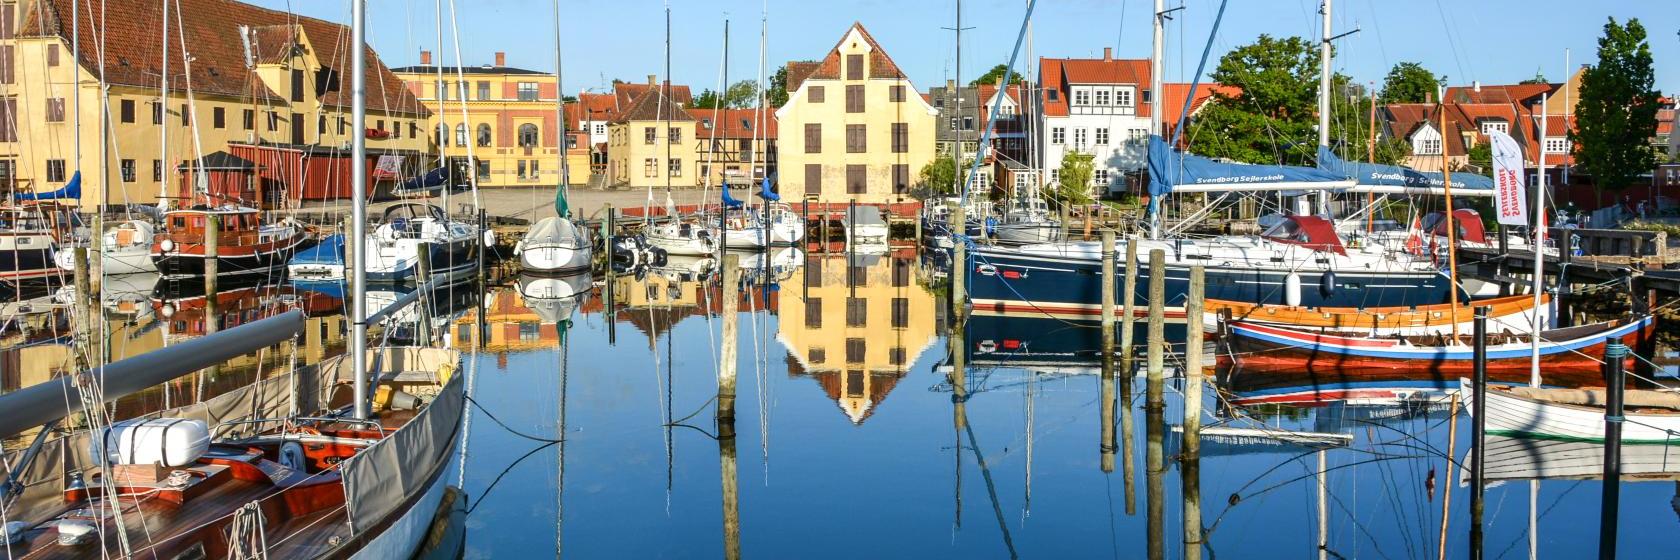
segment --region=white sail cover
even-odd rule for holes
[[[381,521],[398,514],[409,497],[424,493],[452,454],[463,410],[462,375],[452,377],[433,401],[401,428],[341,464],[341,470],[350,525],[353,532],[359,534],[378,526]]]

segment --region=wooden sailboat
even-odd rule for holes
[[[1529,329],[1530,316],[1538,306],[1550,300],[1548,295],[1538,302],[1528,294],[1480,300],[1454,309],[1450,304],[1357,308],[1311,307],[1268,305],[1222,300],[1206,300],[1203,325],[1210,331],[1216,330],[1221,317],[1252,324],[1264,324],[1319,331],[1346,333],[1362,333],[1374,336],[1436,334],[1471,330],[1474,307],[1489,307],[1489,331],[1525,332]]]
[[[164,217],[165,232],[153,241],[150,254],[160,273],[166,276],[203,276],[206,272],[205,262],[209,259],[209,224],[212,216],[219,221],[216,257],[219,274],[266,273],[285,266],[289,258],[305,241],[307,236],[302,225],[289,218],[273,223],[265,223],[258,209],[239,206],[216,207],[197,206],[166,213]]]
[[[1448,374],[1468,375],[1474,365],[1470,336],[1427,335],[1378,337],[1355,333],[1322,332],[1255,323],[1233,322],[1229,325],[1231,357],[1245,372],[1266,371],[1292,371],[1304,368],[1403,369],[1435,375]],[[1538,334],[1541,361],[1547,374],[1598,370],[1603,357],[1607,340],[1617,340],[1636,348],[1639,341],[1654,335],[1654,321],[1646,317],[1542,331]],[[1532,334],[1489,334],[1486,367],[1490,374],[1530,371]]]
[[[1485,405],[1487,434],[1591,442],[1604,442],[1606,392],[1605,388],[1557,388],[1489,386],[1486,391]],[[1680,445],[1680,392],[1628,389],[1624,392],[1625,420],[1622,426],[1622,444]],[[1466,380],[1464,395],[1474,395]]]

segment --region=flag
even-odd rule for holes
[[[1498,224],[1522,226],[1529,224],[1526,196],[1522,150],[1515,140],[1506,133],[1493,131],[1488,133],[1495,187],[1495,203]]]

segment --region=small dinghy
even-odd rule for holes
[[[1442,374],[1469,375],[1473,367],[1473,350],[1469,335],[1370,336],[1354,333],[1337,333],[1239,321],[1228,322],[1231,357],[1244,371],[1298,371],[1304,368],[1407,369],[1416,371],[1419,375]],[[1636,348],[1639,341],[1654,334],[1654,321],[1649,315],[1631,319],[1541,331],[1539,348],[1541,367],[1548,373],[1598,371],[1607,340],[1616,339]],[[1528,372],[1531,366],[1531,336],[1526,334],[1495,333],[1489,335],[1486,366],[1490,374]]]
[[[1604,441],[1606,388],[1560,388],[1489,386],[1486,393],[1485,412],[1487,434],[1575,441],[1598,442]],[[1622,426],[1622,444],[1680,445],[1680,394],[1667,391],[1628,389],[1624,392],[1624,422]],[[1462,380],[1462,394],[1466,396],[1466,408],[1470,410],[1475,395],[1469,380]]]

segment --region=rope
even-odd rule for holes
[[[471,403],[485,414],[489,418],[494,422],[510,433],[517,436],[534,441],[544,443],[560,443],[563,439],[546,438],[527,434],[511,427],[500,420],[485,407],[471,396],[465,396],[466,400]]]

